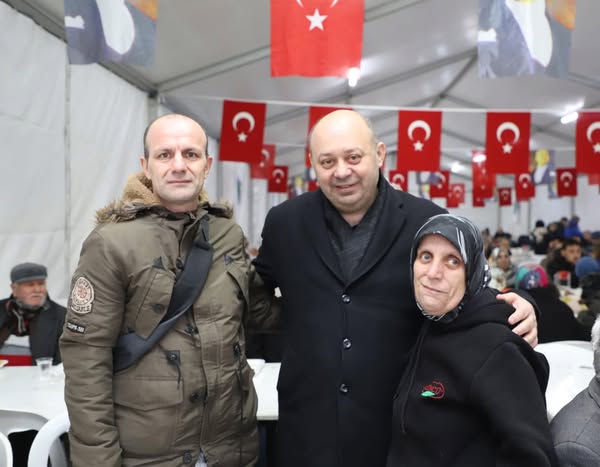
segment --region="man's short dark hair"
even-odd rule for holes
[[[149,159],[149,152],[147,142],[147,135],[151,126],[158,120],[167,117],[182,117],[187,118],[197,123],[203,132],[205,137],[206,143],[204,150],[205,156],[208,156],[208,138],[206,133],[204,129],[197,120],[186,115],[174,113],[169,114],[165,114],[155,118],[147,125],[143,134],[143,141],[144,155],[145,159]]]
[[[581,247],[581,242],[579,238],[577,237],[574,237],[564,240],[561,250],[566,250],[568,246],[576,245],[580,247]]]

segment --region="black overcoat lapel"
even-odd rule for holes
[[[308,236],[316,252],[326,266],[336,277],[340,282],[344,282],[343,276],[338,259],[335,254],[328,234],[323,206],[325,200],[323,194],[320,189],[310,193],[312,199],[307,203],[305,212],[303,214]]]
[[[377,263],[387,252],[398,238],[403,227],[406,222],[407,213],[403,206],[403,202],[401,196],[401,192],[398,192],[382,179],[381,184],[381,188],[388,191],[374,232],[370,242],[361,261],[352,272],[349,284],[357,280],[373,268]]]

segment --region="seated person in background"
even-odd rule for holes
[[[10,297],[0,301],[0,357],[23,364],[34,364],[37,357],[53,357],[53,365],[61,362],[58,341],[62,331],[66,309],[50,299],[48,295],[46,285],[47,271],[45,266],[33,263],[22,263],[12,268],[10,275],[12,293]]]
[[[563,235],[565,239],[576,238],[580,239],[580,244],[583,239],[583,234],[580,229],[578,224],[580,220],[578,216],[574,215],[568,222],[566,227],[564,228]]]
[[[527,290],[542,312],[538,324],[538,338],[540,343],[568,340],[589,340],[589,332],[578,322],[569,306],[560,299],[560,294],[556,286],[549,281],[545,271],[541,266],[532,264],[519,267],[516,276],[516,289]]]
[[[593,327],[591,340],[593,352],[593,361],[595,373],[587,388],[582,391],[570,402],[558,412],[552,421],[551,428],[554,443],[560,466],[569,467],[588,467],[600,465],[600,319],[597,319]],[[585,365],[589,362],[580,362]]]
[[[487,286],[490,276],[478,228],[467,219],[446,214],[431,217],[415,235],[410,256],[415,299],[424,316],[428,318],[423,325],[394,399],[391,443],[387,461],[387,467],[412,466],[426,467],[505,466],[539,467],[557,465],[546,414],[544,395],[548,379],[548,365],[545,357],[535,352],[528,343],[513,333],[506,322],[513,308],[496,299],[497,292]]]
[[[543,220],[537,220],[534,228],[531,233],[534,243],[534,254],[545,254],[547,251],[547,243],[545,239],[547,232],[545,225]]]
[[[547,263],[546,268],[549,277],[553,282],[555,273],[559,271],[569,271],[571,274],[571,287],[576,289],[579,285],[579,280],[575,272],[575,265],[582,255],[582,249],[579,240],[571,238],[564,241],[560,250],[556,251],[553,258]]]
[[[579,312],[577,319],[586,330],[588,337],[589,337],[593,325],[600,313],[600,267],[595,259],[591,257],[583,257],[577,263],[575,269],[577,276],[580,278],[581,296],[580,300],[587,308]]]
[[[490,287],[497,288],[501,290],[507,287],[514,287],[515,283],[516,267],[511,261],[511,253],[509,249],[498,247],[492,250],[489,260],[490,265],[492,268],[492,282],[490,283]]]
[[[35,363],[35,358],[46,357],[52,357],[54,365],[61,362],[58,342],[62,331],[66,309],[48,298],[46,285],[47,271],[45,266],[33,263],[23,263],[13,267],[10,274],[12,295],[8,298],[0,301],[0,358],[9,360],[9,365],[14,364],[29,365]],[[32,430],[11,433],[9,437],[13,453],[13,465],[18,467],[27,465],[29,450],[37,431]]]

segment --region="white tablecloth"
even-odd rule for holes
[[[40,381],[39,370],[36,366],[8,366],[0,369],[0,432],[7,434],[14,431],[21,431],[33,429],[39,430],[46,421],[66,410],[66,405],[64,401],[64,375],[60,367],[53,368],[53,375],[48,381]],[[278,414],[278,406],[276,385],[279,371],[279,363],[271,363],[265,364],[264,360],[249,360],[249,364],[255,372],[254,381],[259,400],[257,416],[258,420],[277,420]]]
[[[563,341],[539,344],[535,350],[545,355],[548,360],[550,368],[548,387],[546,392],[547,410],[549,419],[553,418],[560,409],[569,402],[582,390],[587,387],[595,373],[593,367],[593,351],[589,342],[581,341]]]

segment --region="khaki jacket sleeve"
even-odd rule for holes
[[[246,318],[245,326],[247,330],[264,332],[273,331],[277,331],[279,328],[281,309],[281,298],[275,296],[273,291],[266,286],[260,276],[256,271],[253,264],[251,263],[249,272],[250,276],[249,287],[249,312]]]
[[[73,277],[64,330],[60,342],[65,374],[65,398],[71,423],[69,435],[73,466],[121,466],[121,450],[114,418],[113,393],[112,349],[116,342],[122,326],[126,296],[126,281],[122,263],[115,253],[117,249],[101,234],[101,230],[95,230],[84,242],[78,267]]]

